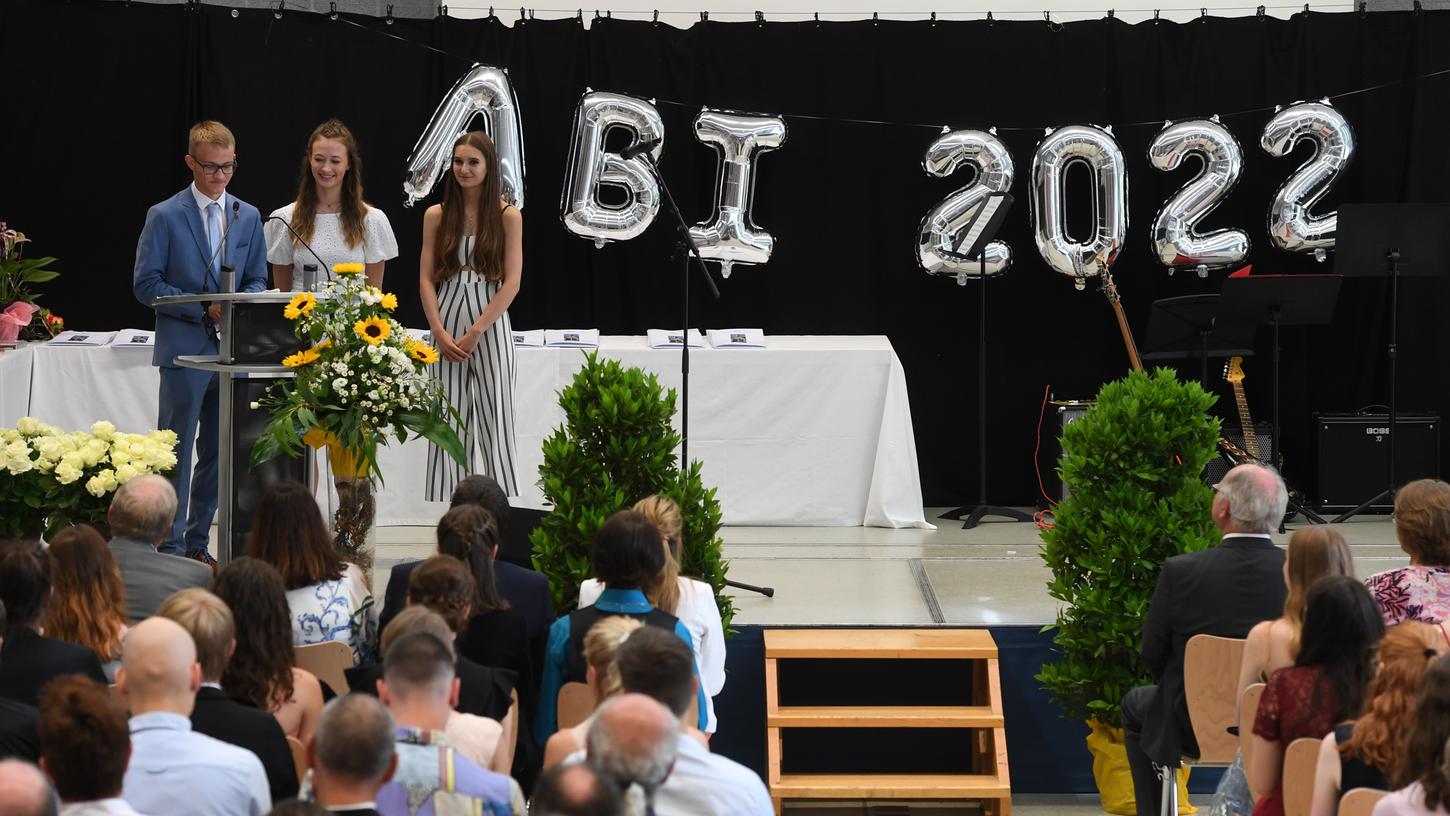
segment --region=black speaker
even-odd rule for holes
[[[1254,426],[1260,461],[1272,462],[1275,449],[1272,422],[1255,422]],[[1215,484],[1222,480],[1232,465],[1221,456],[1215,456],[1205,467],[1203,478],[1206,484]],[[1236,421],[1231,429],[1226,423],[1222,430],[1222,437],[1243,449],[1247,450],[1241,428]]]
[[[1317,499],[1319,509],[1334,511],[1350,510],[1388,487],[1389,426],[1387,414],[1317,414],[1316,419],[1318,463]],[[1398,486],[1419,478],[1439,478],[1438,414],[1397,414],[1394,485]],[[1386,500],[1371,506],[1375,510],[1392,511],[1392,502]]]
[[[1066,498],[1070,490],[1062,481],[1057,471],[1062,453],[1061,441],[1062,433],[1066,426],[1081,418],[1095,402],[1089,401],[1052,401],[1047,412],[1046,427],[1042,428],[1042,455],[1038,463],[1042,479],[1042,486],[1048,496],[1057,502]],[[1038,496],[1039,507],[1046,510],[1046,502],[1042,496]]]

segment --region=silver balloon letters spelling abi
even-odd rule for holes
[[[1315,217],[1308,212],[1330,189],[1355,152],[1355,140],[1353,130],[1343,115],[1326,101],[1321,103],[1298,103],[1278,111],[1265,127],[1261,139],[1261,147],[1272,156],[1282,157],[1293,151],[1300,141],[1309,140],[1315,144],[1314,153],[1278,190],[1269,209],[1268,226],[1271,242],[1281,249],[1292,252],[1313,252],[1321,262],[1327,250],[1334,247],[1337,233],[1337,212]]]
[[[493,141],[498,155],[498,168],[488,168],[499,175],[505,200],[522,210],[524,202],[524,168],[522,126],[515,92],[505,71],[491,66],[475,65],[445,95],[416,144],[408,160],[404,189],[406,207],[425,198],[451,163],[453,142],[477,114],[482,116],[485,131]]]
[[[634,145],[664,138],[664,127],[657,109],[647,101],[619,94],[589,91],[581,98],[575,120],[571,153],[561,208],[562,222],[571,233],[593,240],[597,248],[609,241],[621,241],[633,238],[645,231],[656,216],[660,205],[660,194],[655,177],[642,156],[629,159],[605,150],[606,134],[614,128],[624,128],[631,132]],[[602,186],[621,187],[627,196],[622,205],[607,205],[600,199]],[[662,142],[649,152],[657,160],[662,151]]]
[[[967,278],[981,276],[983,257],[969,258],[963,255],[968,248],[959,245],[963,237],[962,232],[973,221],[989,194],[1009,191],[1014,179],[1014,163],[1005,146],[993,132],[964,130],[945,133],[937,138],[928,149],[923,160],[923,168],[928,174],[941,178],[948,177],[966,164],[975,171],[970,183],[957,190],[929,211],[919,226],[917,253],[919,263],[928,274],[955,276],[960,284],[965,284]],[[1012,262],[1011,248],[1004,241],[991,241],[983,250],[986,277],[996,276],[1006,271]]]
[[[1049,267],[1074,279],[1075,286],[1081,291],[1087,280],[1115,261],[1123,245],[1128,225],[1127,198],[1127,175],[1123,153],[1110,131],[1091,126],[1073,125],[1050,131],[1038,147],[1033,157],[1031,193],[1036,245]],[[1088,240],[1073,241],[1066,230],[1065,182],[1068,170],[1077,162],[1086,165],[1093,177],[1094,232]]]
[[[723,276],[728,278],[734,264],[764,264],[770,259],[774,244],[773,235],[755,225],[751,217],[754,186],[754,156],[778,148],[786,139],[786,127],[783,119],[775,116],[741,114],[703,108],[695,121],[695,130],[699,140],[714,147],[719,154],[714,213],[709,221],[693,225],[689,231],[702,259],[719,261]]]
[[[1208,271],[1238,265],[1248,256],[1250,239],[1244,230],[1223,229],[1201,234],[1195,230],[1200,220],[1213,211],[1234,187],[1243,171],[1243,155],[1238,140],[1216,120],[1199,119],[1167,124],[1148,147],[1148,158],[1154,168],[1166,172],[1178,169],[1187,158],[1197,156],[1202,162],[1201,172],[1160,208],[1151,228],[1153,249],[1160,262],[1169,268],[1169,274],[1180,268],[1196,269],[1201,277],[1206,277]]]

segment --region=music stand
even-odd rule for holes
[[[1390,335],[1387,350],[1390,367],[1390,384],[1388,433],[1389,437],[1386,489],[1334,519],[1335,524],[1347,520],[1386,498],[1392,499],[1396,491],[1398,306],[1399,279],[1404,276],[1431,277],[1445,274],[1445,259],[1450,253],[1450,204],[1429,204],[1382,203],[1342,205],[1338,215],[1335,269],[1343,275],[1361,277],[1390,277],[1391,287]]]
[[[976,505],[956,508],[941,515],[942,519],[963,520],[962,529],[973,529],[986,516],[998,516],[1014,521],[1031,521],[1031,515],[1015,509],[987,504],[987,421],[986,417],[987,403],[987,284],[985,248],[994,238],[1004,222],[1013,200],[1011,193],[993,193],[986,198],[975,216],[963,231],[958,247],[967,247],[960,254],[968,258],[976,254],[980,262],[978,279],[981,284],[981,296],[979,300],[978,410],[979,442],[979,500]]]
[[[1200,294],[1161,299],[1153,301],[1145,346],[1150,350],[1141,356],[1143,360],[1199,359],[1201,369],[1201,383],[1205,390],[1210,390],[1208,359],[1252,355],[1253,327],[1216,322],[1219,299],[1218,294]]]

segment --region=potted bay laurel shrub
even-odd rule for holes
[[[1121,698],[1129,689],[1152,682],[1139,660],[1143,621],[1164,560],[1173,555],[1204,549],[1217,540],[1211,518],[1212,493],[1200,476],[1215,452],[1220,423],[1208,413],[1216,398],[1194,382],[1180,382],[1171,370],[1161,368],[1152,373],[1137,372],[1102,387],[1094,407],[1064,429],[1060,473],[1071,493],[1054,510],[1054,525],[1043,533],[1043,557],[1052,573],[1048,594],[1062,603],[1054,628],[1057,662],[1045,664],[1037,678],[1054,695],[1066,716],[1086,720],[1091,730],[1087,740],[1104,809],[1112,813],[1134,814],[1133,788],[1122,741]],[[1189,813],[1185,769],[1179,775],[1181,813]]]
[[[531,535],[533,566],[549,578],[555,609],[561,616],[576,608],[580,584],[592,575],[588,554],[593,534],[609,516],[654,493],[670,496],[680,506],[684,522],[681,573],[712,585],[727,633],[733,613],[732,599],[722,594],[727,566],[721,556],[721,512],[715,489],[704,487],[698,460],[682,475],[675,451],[682,438],[670,423],[676,408],[676,391],[662,389],[656,376],[599,356],[597,352],[586,355],[586,364],[559,394],[565,422],[543,442],[544,461],[540,468],[542,492],[553,508]]]

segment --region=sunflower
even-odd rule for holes
[[[361,263],[341,263],[333,265],[332,270],[334,274],[341,276],[345,275],[360,274],[365,271],[365,265]]]
[[[320,355],[317,349],[313,348],[297,352],[284,358],[282,362],[283,365],[290,368],[297,368],[315,362],[319,359]]]
[[[391,333],[391,327],[388,321],[375,317],[357,321],[354,326],[354,333],[364,341],[371,345],[377,345],[388,338]]]
[[[397,308],[398,302],[395,294],[391,293],[386,293],[381,296],[380,304],[383,308],[389,311],[393,311]]]
[[[439,361],[439,353],[434,347],[426,343],[414,341],[407,349],[411,358],[426,365],[430,365]]]
[[[315,295],[309,292],[303,292],[295,295],[284,309],[284,315],[287,319],[294,320],[301,316],[309,315],[315,309],[317,302]]]

